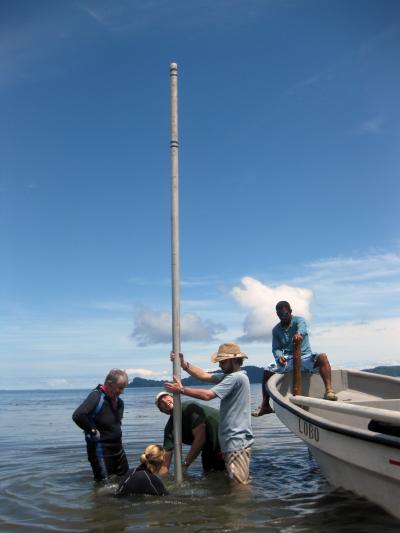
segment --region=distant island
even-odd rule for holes
[[[128,384],[128,388],[151,387],[157,387],[162,388],[164,384],[167,380],[152,380],[139,377],[134,377],[132,381]],[[381,374],[397,377],[400,377],[400,366],[379,366],[371,369],[365,369],[366,372]],[[251,384],[261,383],[264,369],[262,367],[252,366],[244,366],[243,368],[247,373]],[[197,386],[205,383],[190,377],[182,378],[182,384],[188,386]]]

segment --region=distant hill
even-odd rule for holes
[[[400,366],[393,365],[395,366],[380,366],[370,369],[365,369],[366,372],[368,372],[386,375],[397,377],[400,377]]]
[[[160,387],[162,388],[166,380],[152,380],[136,377],[128,384],[128,388],[147,387]],[[250,383],[261,383],[263,372],[263,368],[254,366],[244,366],[242,369],[246,371],[250,381]],[[182,384],[186,386],[191,386],[204,385],[204,383],[189,376],[182,379]]]
[[[157,387],[162,388],[166,380],[151,380],[139,377],[136,377],[128,384],[128,388],[149,387]],[[365,369],[366,372],[381,374],[398,377],[400,377],[400,366],[379,366],[371,369]],[[244,366],[243,368],[247,373],[251,384],[261,383],[264,369],[256,366]],[[183,385],[190,386],[204,385],[204,383],[191,377],[182,378]]]

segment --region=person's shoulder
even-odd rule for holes
[[[97,387],[91,390],[87,397],[89,399],[100,399],[102,392],[99,385]]]
[[[168,495],[168,492],[163,482],[156,474],[150,473],[149,474],[151,482],[156,489],[156,495],[160,496],[164,495]]]
[[[292,322],[298,323],[301,322],[305,323],[305,319],[302,317],[297,315],[293,315],[295,316],[292,316]]]
[[[200,406],[200,404],[194,401],[184,401],[186,402],[182,402],[182,411],[198,406]]]
[[[281,329],[281,323],[279,322],[273,327],[272,332],[273,334],[277,332]]]
[[[193,401],[182,402],[182,413],[190,413],[194,411],[199,412],[199,411],[203,411],[204,406],[197,402]]]
[[[249,382],[249,379],[245,370],[240,370],[229,375],[233,376],[232,377],[232,379],[238,382]]]
[[[217,384],[224,380],[226,376],[222,371],[218,371],[212,374],[212,379],[214,384]]]

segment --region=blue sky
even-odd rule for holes
[[[183,349],[191,361],[209,369],[209,356],[222,341],[239,339],[252,364],[263,365],[270,361],[270,330],[275,322],[274,305],[278,299],[289,299],[295,312],[308,318],[313,349],[327,352],[334,365],[358,367],[400,363],[400,246],[399,229],[400,109],[400,4],[396,1],[270,1],[262,0],[178,1],[1,1],[0,6],[0,233],[2,257],[0,265],[0,388],[88,387],[100,381],[110,367],[128,368],[130,375],[170,376],[170,171],[169,148],[169,64],[177,61],[179,68],[181,252]]]

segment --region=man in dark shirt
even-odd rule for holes
[[[128,462],[122,444],[122,435],[121,424],[124,408],[123,402],[120,397],[128,383],[128,378],[126,372],[122,370],[114,369],[108,373],[103,385],[98,385],[75,411],[72,416],[73,420],[85,433],[88,459],[92,468],[95,481],[106,481],[111,474],[124,475],[129,469]]]
[[[219,410],[191,401],[182,404],[182,442],[191,447],[183,463],[184,472],[201,452],[202,464],[204,471],[219,470],[225,470],[225,464],[221,452],[218,437],[219,415]],[[167,473],[171,462],[174,447],[173,424],[173,397],[168,393],[164,391],[156,395],[155,402],[160,411],[171,416],[170,417],[164,429],[164,441],[163,446],[166,452],[165,457],[164,466],[160,473]]]

